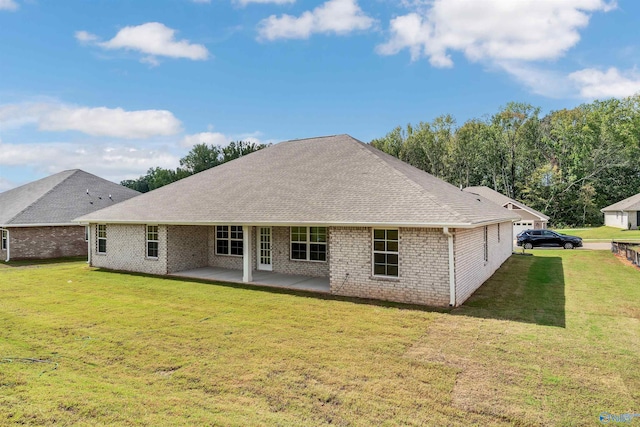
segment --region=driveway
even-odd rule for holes
[[[599,250],[606,250],[611,251],[611,242],[595,242],[583,241],[583,247],[575,249]],[[556,247],[537,247],[531,250],[548,249],[561,249]],[[518,247],[514,241],[514,251],[522,252],[522,247]]]

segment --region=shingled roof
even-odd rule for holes
[[[640,211],[640,193],[637,194],[625,199],[606,207],[601,209],[601,212],[614,211]]]
[[[76,169],[61,172],[7,191],[0,193],[0,226],[69,225],[77,225],[71,221],[77,217],[107,207],[141,194],[140,193],[83,171]]]
[[[78,222],[123,223],[284,225],[304,224],[341,225],[372,225],[473,227],[482,224],[513,220],[519,218],[512,213],[480,197],[464,192],[449,184],[347,135],[337,135],[283,142],[197,174],[122,203],[78,218]]]
[[[464,191],[479,195],[501,206],[505,206],[510,203],[539,217],[545,220],[549,220],[548,216],[516,200],[502,194],[486,186],[472,186],[464,188]]]

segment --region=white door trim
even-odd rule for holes
[[[273,258],[272,254],[273,240],[273,231],[272,227],[257,227],[256,244],[257,269],[264,271],[272,271],[273,267]],[[263,230],[268,230],[268,233],[263,235]],[[268,238],[268,242],[263,240],[263,236]],[[265,248],[263,248],[263,242],[265,245]],[[262,262],[264,261],[268,261],[268,263]]]

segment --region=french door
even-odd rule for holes
[[[258,227],[257,258],[257,269],[259,270],[272,271],[272,227]]]

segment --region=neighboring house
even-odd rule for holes
[[[0,260],[41,259],[71,256],[87,256],[87,228],[71,221],[77,217],[141,194],[135,191],[77,169],[61,172],[7,191],[0,193],[0,231],[1,237]]]
[[[515,236],[522,231],[529,229],[546,229],[548,224],[549,217],[542,213],[524,204],[506,196],[486,186],[475,186],[465,188],[464,191],[479,195],[509,210],[521,217],[513,222],[513,234]]]
[[[606,226],[609,226],[624,229],[638,229],[640,224],[640,193],[601,209],[604,214],[604,221]]]
[[[200,268],[235,269],[239,281],[253,282],[253,276],[266,270],[275,273],[318,277],[326,283],[326,291],[334,294],[442,306],[456,306],[465,301],[512,254],[512,213],[486,200],[482,200],[347,135],[340,135],[283,142],[173,183],[112,207],[92,213],[76,220],[91,227],[90,263],[95,267],[163,275]]]

